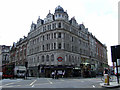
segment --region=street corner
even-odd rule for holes
[[[116,82],[110,82],[110,84],[108,85],[104,83],[100,83],[100,86],[104,88],[120,88],[120,84],[119,84]]]

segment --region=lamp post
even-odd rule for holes
[[[25,75],[27,80],[28,71],[27,69],[28,65],[28,62],[25,62],[26,71]]]
[[[7,61],[7,54],[5,54],[5,65]]]
[[[38,65],[38,77],[40,77],[40,65]]]

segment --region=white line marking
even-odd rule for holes
[[[65,81],[66,80],[60,79],[61,81]]]
[[[36,81],[35,79],[30,85],[30,86],[34,84]]]
[[[54,84],[49,80],[47,79],[50,84]]]
[[[34,87],[34,85],[31,86]]]
[[[5,85],[15,84],[16,82],[20,82],[22,81],[17,81],[13,83],[10,83],[4,85],[7,86]],[[2,85],[3,85],[3,84],[2,83]]]
[[[95,85],[91,85],[93,86],[94,89],[95,87]]]

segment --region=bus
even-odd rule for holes
[[[2,65],[2,78],[13,78],[14,76],[14,65],[12,64],[4,64],[6,65]]]

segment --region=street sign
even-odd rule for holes
[[[58,57],[57,59],[60,63],[63,59],[62,57]]]

